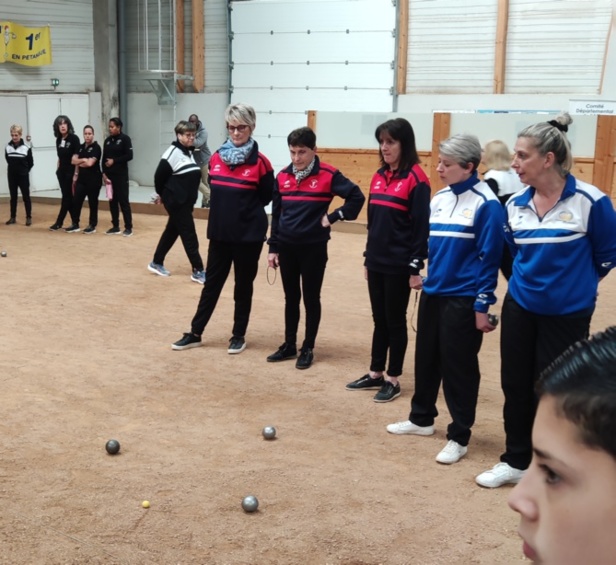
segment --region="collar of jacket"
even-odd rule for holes
[[[558,201],[561,201],[575,194],[575,190],[576,182],[575,177],[571,173],[567,173],[566,179],[565,186],[561,195]],[[518,197],[515,200],[516,205],[521,206],[528,206],[534,195],[536,191],[535,187],[529,186],[529,189],[525,191]]]
[[[306,178],[313,176],[319,173],[320,169],[320,162],[319,158],[316,154],[315,156],[315,160],[314,165],[310,174]],[[293,175],[293,165],[291,162],[284,170],[284,172]]]
[[[450,184],[450,188],[454,194],[459,195],[469,190],[473,187],[479,182],[477,170],[469,178],[464,181],[457,183]]]

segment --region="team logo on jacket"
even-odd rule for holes
[[[220,170],[220,164],[216,164],[213,169],[214,172],[219,172]]]
[[[291,184],[290,180],[287,179],[284,183],[283,186],[284,189],[289,189],[291,188]]]
[[[382,182],[383,181],[379,180],[375,183],[374,188],[376,190],[380,190],[381,188]]]
[[[460,215],[466,219],[471,219],[473,216],[473,210],[469,208],[465,208],[467,209],[463,209],[460,213]]]
[[[250,176],[251,172],[251,170],[250,169],[246,169],[242,174],[243,177],[247,177]]]
[[[394,190],[395,192],[399,192],[401,190],[403,183],[399,181]]]
[[[569,223],[573,220],[573,215],[571,212],[564,210],[566,211],[561,211],[558,216],[559,220]]]
[[[315,189],[318,188],[318,181],[315,179],[313,179],[309,184],[309,188],[311,189]]]

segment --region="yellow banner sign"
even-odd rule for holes
[[[8,21],[1,21],[0,24],[3,38],[4,48],[4,53],[0,57],[0,63],[10,62],[22,65],[31,66],[43,66],[52,64],[50,30],[49,26],[43,27],[27,27]]]

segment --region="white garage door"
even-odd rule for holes
[[[306,124],[306,112],[310,110],[391,112],[393,102],[392,89],[394,85],[395,21],[396,10],[393,2],[382,0],[252,0],[231,2],[231,85],[233,102],[244,102],[254,106],[258,113],[255,137],[264,153],[271,159],[276,171],[289,163],[286,137],[291,130]]]

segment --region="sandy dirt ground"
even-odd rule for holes
[[[263,252],[245,353],[227,355],[232,315],[232,285],[228,283],[204,337],[204,347],[176,353],[169,347],[189,326],[202,287],[190,281],[190,269],[179,241],[165,262],[173,276],[162,279],[146,270],[166,218],[137,213],[133,238],[106,236],[108,213],[102,210],[98,234],[91,235],[48,232],[58,206],[35,204],[33,227],[0,225],[0,248],[8,252],[0,261],[1,309],[0,394],[0,564],[453,564],[522,563],[516,516],[506,505],[510,487],[488,491],[475,485],[473,476],[496,463],[503,447],[502,404],[498,370],[498,332],[486,336],[481,356],[482,380],[476,425],[467,457],[453,466],[438,465],[433,458],[444,445],[448,413],[441,399],[436,434],[431,437],[394,436],[385,433],[386,424],[407,418],[412,393],[414,336],[412,330],[400,398],[388,404],[372,403],[373,392],[347,392],[343,385],[367,372],[372,324],[362,264],[363,235],[334,232],[323,292],[323,317],[313,368],[298,372],[293,363],[267,364],[264,359],[283,342],[283,293],[280,279],[268,285]],[[593,331],[615,323],[616,275],[603,281]],[[257,496],[261,504],[257,513],[246,514],[239,503],[249,493]],[[121,453],[110,457],[103,447],[110,437],[121,441]],[[277,427],[277,440],[265,442],[260,433],[266,424]],[[197,220],[204,258],[206,220]]]

